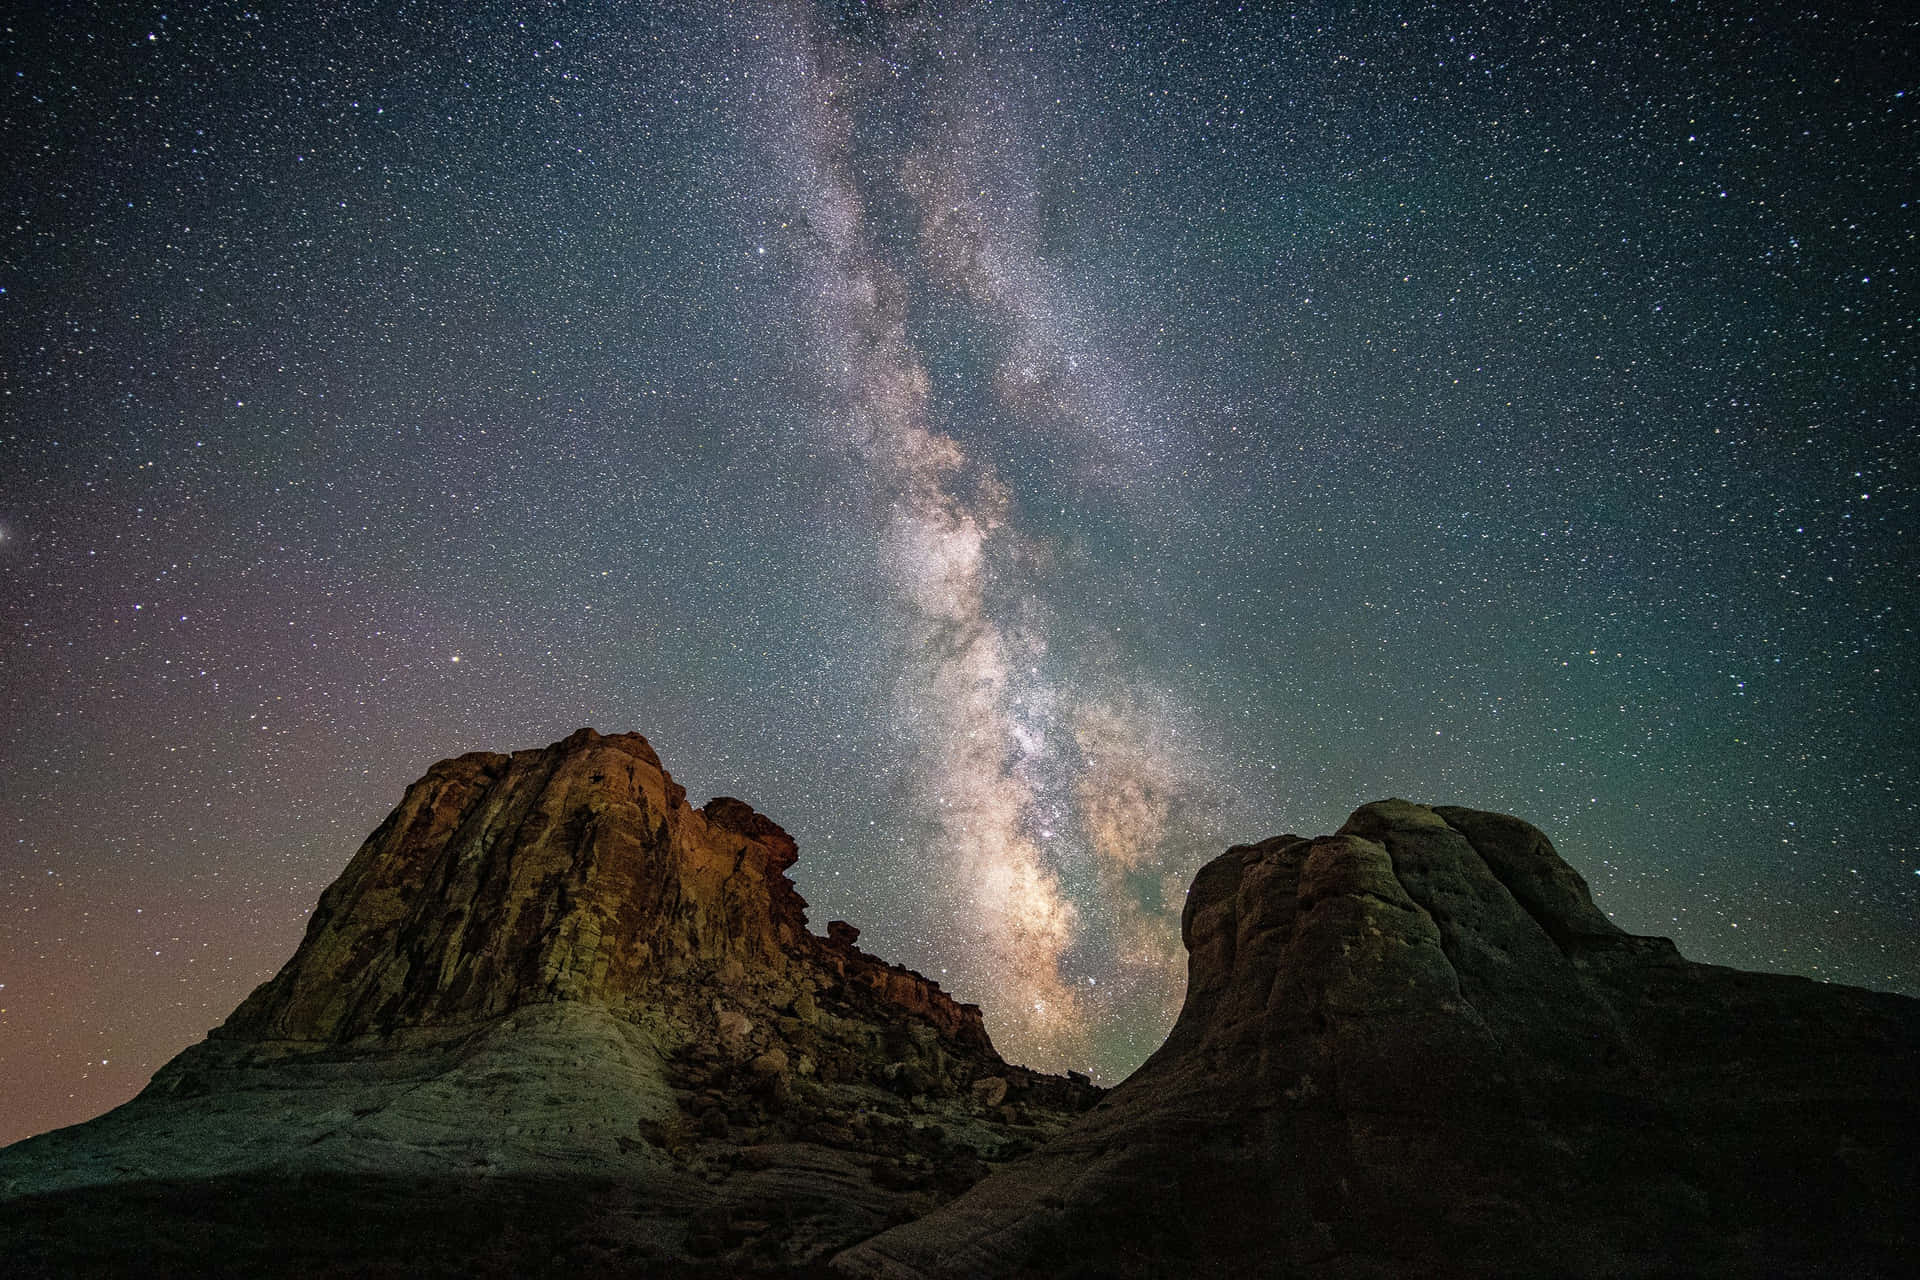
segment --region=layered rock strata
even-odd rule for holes
[[[808,933],[804,902],[784,873],[799,853],[787,832],[740,801],[722,796],[695,811],[643,736],[582,731],[546,750],[470,754],[433,765],[323,894],[298,952],[276,976],[253,993],[214,1034],[218,1039],[350,1042],[405,1027],[477,1022],[528,1004],[574,1000],[645,1017],[671,1006],[684,988],[749,989],[760,996],[827,983],[861,989],[973,1051],[991,1051],[977,1007],[957,1004],[927,978],[860,953],[844,923],[826,939]]]
[[[1535,827],[1503,815],[1390,801],[1364,806],[1331,838],[1284,836],[1230,850],[1198,873],[1183,912],[1191,978],[1183,1012],[1165,1045],[1068,1134],[935,1212],[846,1252],[835,1265],[853,1276],[1888,1276],[1920,1273],[1912,1192],[1920,1183],[1920,1000],[1686,962],[1666,939],[1626,935],[1594,907],[1585,884]]]
[[[694,810],[643,737],[582,731],[544,750],[468,754],[431,767],[323,895],[296,955],[207,1038],[163,1068],[139,1098],[99,1119],[0,1151],[0,1231],[21,1274],[125,1270],[137,1249],[142,1274],[381,1267],[404,1254],[406,1275],[475,1261],[530,1274],[557,1262],[610,1269],[706,1266],[718,1272],[800,1266],[931,1207],[1054,1134],[1099,1094],[1082,1083],[1011,1067],[996,1054],[975,1007],[955,1002],[931,980],[863,953],[843,921],[816,937],[786,872],[796,843],[772,821],[728,797]]]

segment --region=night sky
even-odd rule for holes
[[[0,1141],[86,1118],[129,1096],[291,954],[315,898],[416,776],[448,754],[544,746],[580,726],[645,732],[694,799],[739,795],[795,833],[814,926],[849,918],[867,946],[980,1003],[1009,1058],[1118,1079],[1159,1044],[1183,989],[1177,913],[1192,871],[1231,842],[1333,830],[1357,804],[1388,795],[1516,812],[1544,828],[1624,928],[1671,936],[1690,957],[1920,994],[1920,664],[1916,570],[1920,29],[1894,7],[1799,14],[1726,4],[1318,7],[1032,3],[408,5],[66,5],[59,20],[15,12],[4,32],[0,343]]]

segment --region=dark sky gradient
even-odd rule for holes
[[[815,924],[848,917],[874,952],[944,976],[1014,1058],[1118,1078],[1158,1044],[1180,995],[1179,895],[1195,868],[1230,842],[1330,830],[1358,803],[1389,795],[1517,812],[1544,827],[1622,926],[1672,936],[1690,957],[1920,994],[1920,651],[1915,650],[1920,30],[1899,6],[1799,13],[1720,4],[1363,7],[761,4],[373,5],[75,5],[4,28],[0,341],[0,1141],[83,1119],[128,1096],[291,954],[313,901],[415,776],[450,753],[543,746],[581,725],[646,732],[692,797],[738,794],[793,831]]]

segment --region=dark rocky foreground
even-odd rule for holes
[[[855,1276],[1901,1276],[1919,1273],[1920,1000],[1685,962],[1667,940],[1624,934],[1593,906],[1585,884],[1532,825],[1502,815],[1389,801],[1364,806],[1331,838],[1281,837],[1228,851],[1198,873],[1184,913],[1191,978],[1184,1011],[1164,1047],[1067,1134],[946,1206],[842,1254],[836,1265]]]
[[[0,1150],[0,1269],[10,1275],[307,1275],[1404,1276],[1890,1276],[1920,1273],[1911,1201],[1920,1180],[1920,1000],[1687,963],[1663,940],[1622,934],[1593,906],[1581,880],[1531,825],[1498,815],[1390,801],[1365,806],[1332,838],[1279,837],[1229,851],[1200,871],[1185,910],[1190,993],[1168,1043],[1112,1093],[1006,1065],[972,1007],[858,949],[849,925],[813,936],[785,871],[797,852],[784,831],[737,800],[692,809],[642,737],[582,732],[543,751],[469,755],[433,767],[327,891],[296,956],[207,1039],[163,1068],[140,1098],[96,1120]]]

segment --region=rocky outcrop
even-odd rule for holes
[[[543,751],[467,755],[432,767],[325,893],[297,954],[206,1040],[164,1067],[141,1097],[97,1120],[0,1150],[0,1229],[9,1275],[390,1274],[820,1274],[826,1259],[849,1276],[1906,1276],[1920,1271],[1909,1200],[1920,1179],[1920,1001],[1686,962],[1667,941],[1616,929],[1539,831],[1513,817],[1390,801],[1365,806],[1329,838],[1280,837],[1230,850],[1198,873],[1182,917],[1191,975],[1183,1013],[1162,1049],[1112,1093],[1007,1065],[994,1051],[978,1013],[920,975],[865,954],[850,923],[813,935],[787,871],[799,851],[779,826],[736,799],[692,809],[642,737],[581,732]]]
[[[1390,801],[1364,806],[1331,838],[1280,837],[1230,850],[1197,875],[1182,918],[1191,976],[1184,1010],[1166,1044],[1070,1133],[938,1210],[844,1253],[835,1266],[854,1276],[1910,1275],[1920,1266],[1910,1193],[1920,1182],[1920,1001],[1686,962],[1665,939],[1626,935],[1595,908],[1583,882],[1533,826],[1503,815]]]
[[[655,1013],[689,985],[733,989],[745,982],[816,984],[824,971],[872,990],[980,1049],[988,1044],[977,1008],[957,1004],[929,980],[808,932],[803,901],[783,872],[798,859],[797,845],[779,826],[741,801],[722,796],[695,811],[642,735],[580,732],[550,748],[506,754],[471,753],[432,766],[323,894],[296,956],[213,1033],[220,1039],[348,1042],[406,1027],[477,1022],[527,1004],[573,1000],[630,1013]]]
[[[817,937],[786,871],[799,851],[779,825],[730,797],[693,809],[643,737],[582,731],[544,750],[469,754],[433,765],[324,893],[296,955],[206,1039],[165,1066],[139,1098],[99,1119],[0,1151],[0,1237],[9,1240],[10,1274],[280,1272],[391,1267],[466,1273],[477,1258],[504,1275],[568,1268],[710,1267],[717,1272],[804,1265],[946,1200],[1001,1163],[1044,1142],[1099,1095],[1086,1085],[1009,1066],[994,1051],[976,1007],[955,1002],[930,979],[865,954],[843,921]],[[305,1256],[287,1240],[312,1237]]]

